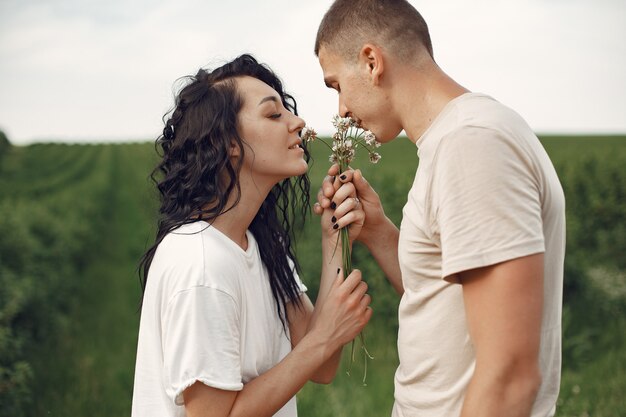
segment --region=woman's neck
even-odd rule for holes
[[[249,175],[246,181],[246,175],[241,172],[239,181],[241,192],[239,202],[231,209],[219,215],[210,223],[217,229],[246,251],[248,244],[246,233],[272,187],[268,185],[262,186]],[[231,207],[236,201],[236,194],[234,191],[229,198],[226,207]]]

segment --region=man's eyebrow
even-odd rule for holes
[[[268,101],[279,102],[279,99],[275,96],[268,96],[266,97],[265,97],[260,101],[258,105],[260,105]]]

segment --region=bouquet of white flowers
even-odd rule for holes
[[[332,137],[332,145],[320,138],[319,141],[323,143],[332,151],[329,159],[331,163],[337,163],[339,167],[339,174],[343,173],[354,159],[359,146],[367,150],[370,162],[375,164],[381,159],[381,155],[373,150],[381,146],[375,136],[371,131],[362,129],[355,120],[349,117],[342,117],[335,115],[332,122],[336,130]],[[340,237],[342,245],[342,261],[344,273],[347,277],[352,271],[351,252],[348,232],[347,228],[340,229]],[[373,358],[368,351],[365,345],[365,341],[363,331],[359,335],[361,346],[364,353],[364,373],[363,382],[365,385],[367,373],[367,360]],[[305,127],[301,133],[302,140],[308,143],[314,142],[318,138],[315,130],[309,127]],[[351,354],[351,364],[355,359],[355,343],[353,340]],[[348,372],[350,374],[351,365]]]

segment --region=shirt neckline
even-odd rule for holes
[[[422,145],[425,139],[431,131],[435,129],[438,124],[451,112],[458,102],[463,101],[470,98],[479,97],[490,97],[483,93],[470,91],[462,94],[456,97],[449,101],[435,118],[428,128],[426,129],[420,137],[415,143],[418,148]]]
[[[221,231],[213,226],[208,222],[204,220],[199,220],[195,222],[190,224],[198,223],[202,223],[204,225],[200,232],[208,230],[212,233],[226,245],[242,255],[247,259],[253,258],[256,252],[256,248],[257,244],[253,234],[252,234],[248,228],[246,231],[246,237],[248,242],[247,249],[244,250],[242,247]]]

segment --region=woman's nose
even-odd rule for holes
[[[305,120],[299,117],[294,115],[294,120],[292,123],[291,131],[298,131],[302,130],[305,126],[306,124]]]

